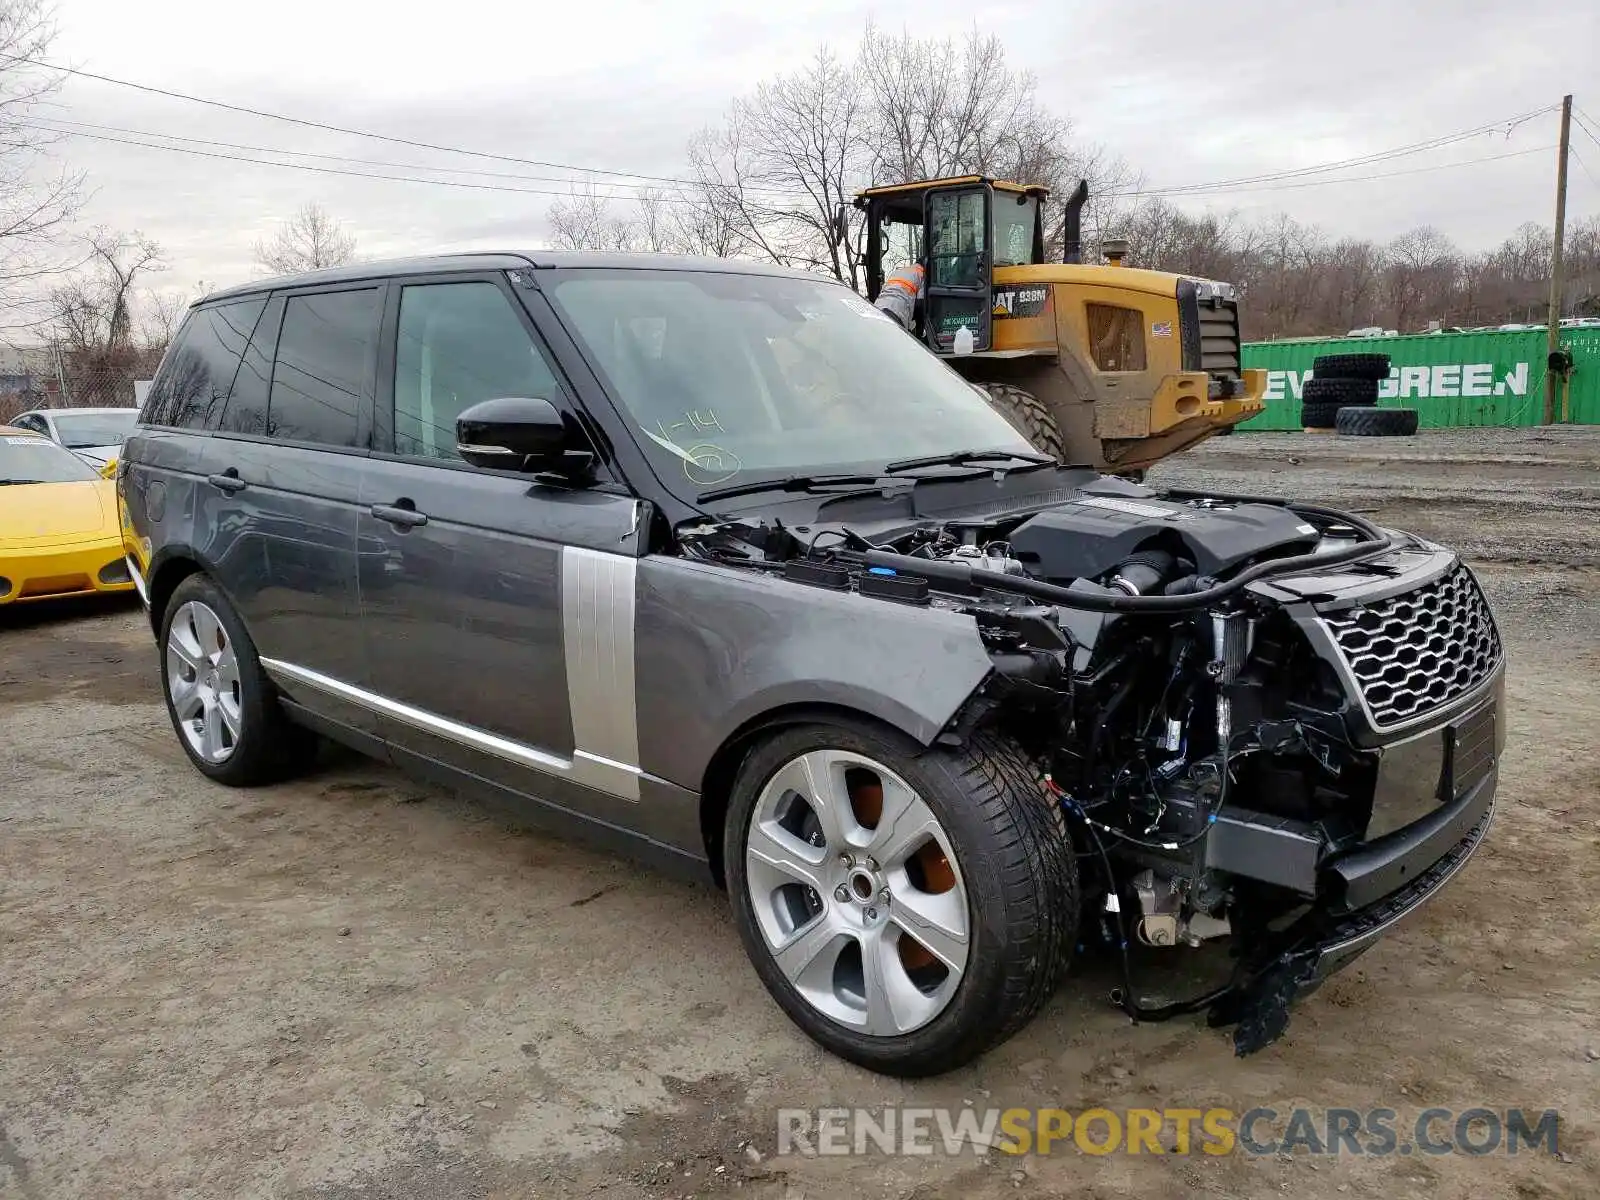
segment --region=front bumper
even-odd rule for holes
[[[1261,939],[1241,960],[1232,985],[1211,1008],[1212,1025],[1234,1024],[1235,1049],[1241,1056],[1271,1043],[1287,1025],[1289,1004],[1356,959],[1405,918],[1416,912],[1462,869],[1484,840],[1493,818],[1499,759],[1504,740],[1503,663],[1464,711],[1379,749],[1378,785],[1367,840],[1318,862],[1316,895],[1304,912],[1288,926]]]
[[[0,606],[99,593],[119,593],[134,590],[135,585],[128,571],[120,539],[101,538],[90,542],[44,548],[0,549]]]

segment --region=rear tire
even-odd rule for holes
[[[1382,437],[1415,435],[1419,427],[1419,415],[1417,410],[1409,408],[1376,408],[1357,407],[1340,409],[1337,414],[1335,428],[1338,433],[1349,436]]]
[[[1018,432],[1041,452],[1050,454],[1059,461],[1067,461],[1064,440],[1054,416],[1040,399],[1026,390],[1011,385],[990,383],[978,385],[987,395],[991,404]]]
[[[1390,372],[1391,363],[1390,356],[1382,354],[1346,354],[1320,356],[1315,359],[1313,365],[1313,377],[1319,379],[1357,379],[1379,381],[1386,379]]]
[[[265,675],[253,643],[239,615],[219,588],[204,574],[194,574],[183,580],[169,597],[160,627],[161,683],[169,715],[180,744],[194,766],[211,780],[230,786],[252,786],[279,780],[315,757],[316,737],[290,722],[279,705],[275,689]]]
[[[827,1050],[868,1069],[904,1077],[928,1076],[958,1068],[1017,1032],[1051,996],[1075,945],[1079,899],[1076,861],[1063,813],[1045,798],[1026,757],[1011,740],[984,732],[959,749],[926,749],[897,733],[845,719],[784,729],[747,756],[734,783],[724,831],[724,859],[735,922],[746,950],[769,993],[803,1031]]]

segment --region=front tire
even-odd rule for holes
[[[960,750],[925,749],[900,735],[844,721],[795,727],[774,735],[751,752],[736,777],[725,827],[724,858],[736,926],[762,982],[791,1019],[824,1048],[863,1067],[901,1077],[927,1076],[960,1067],[1012,1035],[1040,1009],[1061,977],[1075,940],[1078,909],[1077,867],[1061,811],[1045,798],[1023,753],[1008,739],[981,733]]]
[[[261,666],[253,643],[234,607],[210,579],[199,573],[183,580],[170,597],[161,622],[161,679],[169,715],[180,744],[196,768],[212,780],[231,786],[252,786],[281,779],[315,755],[315,736],[288,721]]]
[[[1067,461],[1064,440],[1058,424],[1049,409],[1038,397],[1024,389],[1005,384],[990,383],[977,385],[986,393],[991,405],[1026,439],[1040,451],[1051,455],[1061,462]]]

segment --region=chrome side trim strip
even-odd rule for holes
[[[575,749],[574,761],[607,781],[604,790],[638,800],[638,734],[635,683],[634,635],[637,559],[568,545],[562,549],[562,628],[569,701]]]
[[[547,775],[558,775],[620,799],[638,802],[643,771],[638,767],[579,750],[571,760],[385,697],[301,666],[276,659],[261,658],[261,665],[274,680],[298,683],[431,734]]]
[[[399,702],[300,666],[283,661],[264,657],[260,660],[264,669],[275,678],[297,682],[424,731],[488,753],[500,758],[547,772],[567,774],[574,765],[568,760],[485,731],[453,721],[440,715]]]
[[[125,555],[124,560],[139,597],[146,610],[150,609],[150,600],[145,579],[131,555]]]

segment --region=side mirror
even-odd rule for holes
[[[548,400],[535,397],[505,397],[482,401],[463,410],[456,420],[457,450],[465,461],[477,467],[529,471],[556,470],[573,440],[560,411]]]

